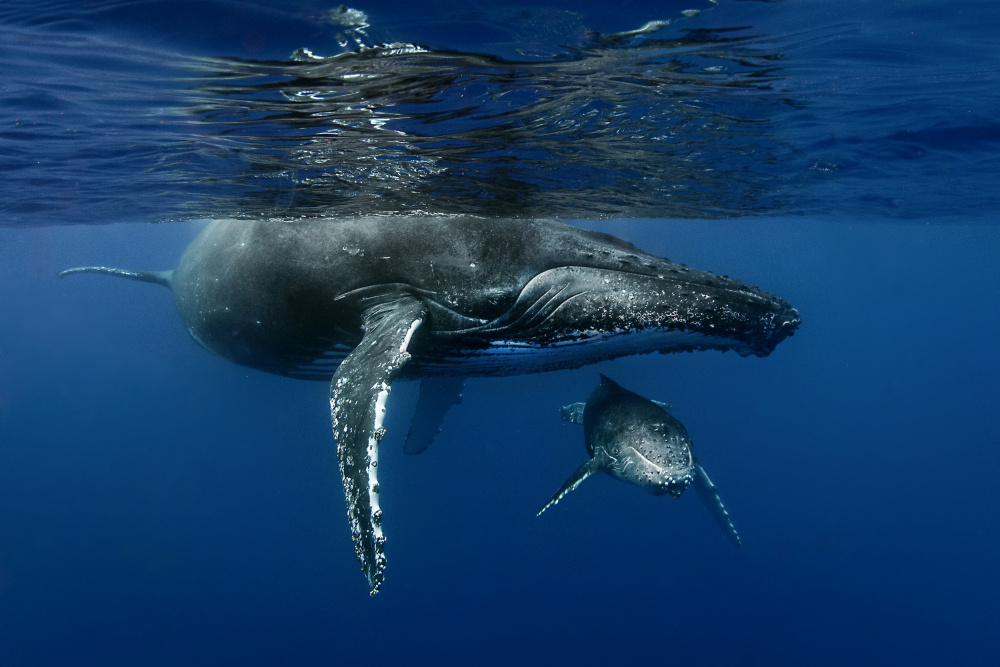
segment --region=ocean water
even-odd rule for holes
[[[995,350],[1000,323],[1000,52],[995,35],[1000,6],[990,2],[668,2],[432,3],[371,2],[343,9],[319,2],[119,2],[4,2],[0,17],[0,665],[542,664],[675,663],[771,665],[990,665],[1000,661],[1000,484],[1000,357]],[[625,358],[572,371],[471,381],[431,449],[416,457],[402,454],[402,437],[416,400],[416,383],[396,383],[379,468],[388,564],[383,591],[372,599],[353,554],[327,412],[329,386],[275,377],[227,363],[191,341],[163,288],[97,277],[55,278],[64,267],[97,264],[142,269],[170,268],[206,218],[353,214],[367,211],[549,216],[616,234],[653,253],[758,285],[789,300],[803,315],[802,329],[763,359],[711,352]],[[744,540],[734,550],[693,495],[654,497],[603,475],[589,480],[540,518],[534,512],[586,457],[580,428],[559,419],[559,406],[586,398],[601,372],[645,396],[673,404]],[[656,32],[624,34],[669,18]]]

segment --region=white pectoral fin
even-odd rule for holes
[[[578,467],[562,486],[538,511],[536,516],[538,516],[551,506],[557,504],[564,496],[578,487],[587,477],[600,470],[600,468],[592,458]]]
[[[424,305],[416,298],[405,296],[396,300],[372,306],[364,314],[365,333],[362,340],[340,365],[332,380],[330,397],[331,419],[339,466],[342,474],[348,514],[356,553],[369,582],[371,593],[376,594],[382,582],[385,561],[377,476],[378,445],[384,434],[383,422],[386,403],[393,379],[410,358],[407,348],[414,333],[423,321],[426,314]]]
[[[446,413],[452,406],[461,402],[465,378],[460,376],[430,376],[421,380],[416,410],[411,422],[404,446],[404,452],[408,454],[419,454],[428,448],[440,431]]]
[[[711,513],[713,518],[725,533],[730,542],[739,547],[742,542],[730,518],[729,514],[720,499],[716,487],[706,473],[699,461],[695,460],[693,485],[699,497]]]
[[[583,425],[583,414],[586,403],[582,402],[578,402],[560,408],[560,416],[568,422]]]

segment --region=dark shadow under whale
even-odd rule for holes
[[[426,416],[415,422],[406,450],[421,450],[461,388],[461,377],[517,374],[571,368],[630,354],[715,349],[765,357],[800,325],[799,314],[786,301],[734,279],[693,269],[647,253],[615,237],[546,220],[384,216],[330,219],[212,221],[192,242],[173,271],[141,272],[87,266],[60,273],[98,272],[171,287],[178,311],[190,334],[205,347],[237,363],[294,378],[331,381],[330,410],[354,544],[373,594],[382,584],[385,559],[377,476],[378,450],[388,395],[395,377],[426,377],[418,405]]]

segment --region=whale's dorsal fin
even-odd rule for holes
[[[583,415],[586,403],[584,402],[579,402],[567,405],[560,408],[560,416],[568,422],[583,425]]]
[[[386,403],[394,378],[411,357],[407,350],[414,333],[425,319],[426,309],[422,302],[411,296],[404,296],[395,300],[371,306],[363,313],[365,332],[362,340],[340,365],[331,383],[330,402],[333,433],[345,491],[347,507],[355,549],[373,594],[377,593],[382,582],[385,563],[377,473],[379,443],[384,434],[383,421]]]
[[[551,506],[556,504],[567,494],[576,488],[588,477],[601,469],[594,459],[592,459],[579,466],[556,493],[540,508],[536,514],[538,516]]]
[[[693,472],[694,472],[693,485],[699,497],[711,513],[718,525],[722,528],[730,542],[739,547],[742,541],[732,522],[726,509],[720,499],[716,487],[707,475],[699,461],[695,458]]]
[[[61,278],[67,275],[79,273],[96,273],[121,277],[137,281],[158,284],[171,289],[172,270],[162,271],[135,271],[106,267],[94,266],[73,268],[62,271],[57,276]]]
[[[429,376],[421,379],[417,404],[404,445],[404,452],[408,454],[419,454],[428,448],[440,431],[446,413],[452,406],[461,402],[465,377],[461,376]]]

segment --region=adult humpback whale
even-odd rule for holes
[[[591,458],[579,467],[539,511],[538,515],[559,501],[592,474],[602,471],[620,480],[643,488],[655,495],[669,494],[678,498],[692,483],[699,497],[733,544],[740,547],[740,538],[713,484],[699,461],[692,453],[692,443],[684,426],[669,413],[670,406],[646,398],[628,390],[601,373],[599,384],[584,403],[576,403],[562,408],[560,412],[565,420],[584,425],[585,446]]]
[[[431,403],[437,419],[457,397],[461,382],[433,380],[434,376],[503,375],[571,368],[628,354],[713,349],[764,356],[800,325],[799,315],[786,301],[736,280],[692,269],[646,253],[615,237],[546,220],[502,220],[465,217],[382,217],[280,221],[220,220],[211,222],[187,248],[174,271],[137,272],[101,267],[80,267],[60,273],[97,272],[170,286],[180,315],[191,335],[204,346],[239,364],[296,378],[331,381],[331,418],[356,552],[374,594],[382,584],[385,559],[377,476],[378,446],[384,435],[383,420],[391,384],[396,377],[432,377],[422,385],[419,406]],[[436,430],[422,423],[408,449],[417,452]],[[450,387],[452,395],[425,401],[425,384]]]

